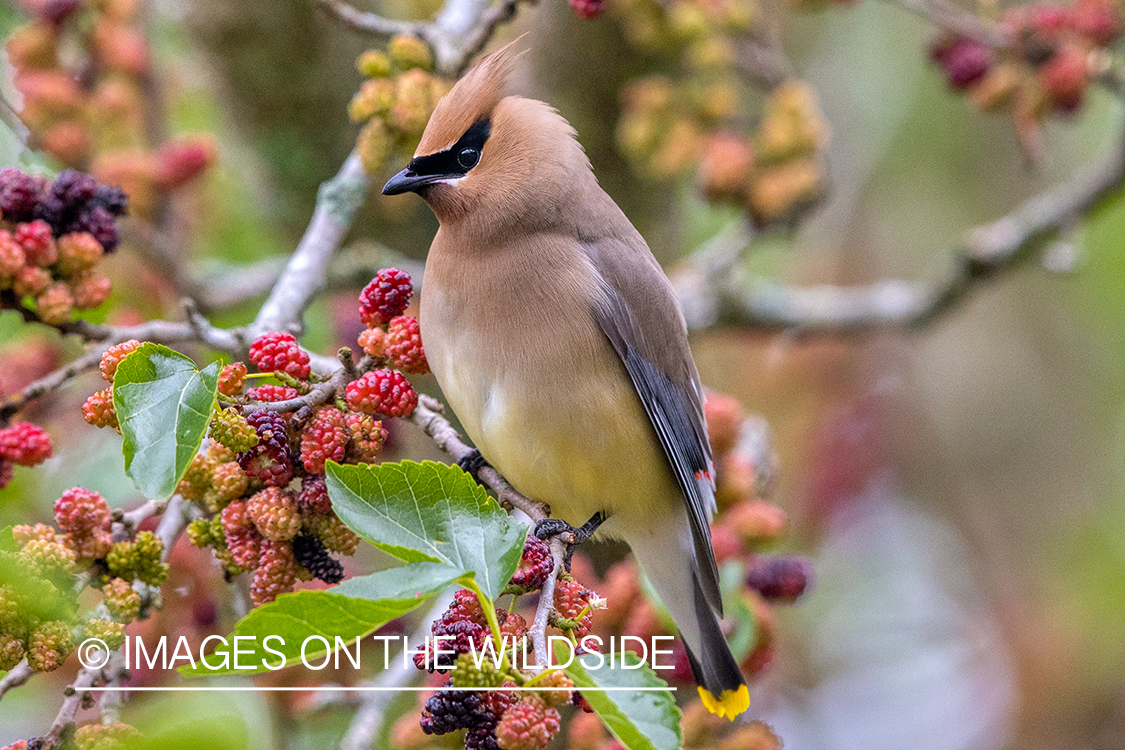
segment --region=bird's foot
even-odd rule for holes
[[[563,536],[567,546],[564,562],[566,570],[570,571],[571,561],[575,548],[580,544],[590,539],[605,520],[605,515],[601,512],[597,512],[582,526],[577,529],[561,519],[549,518],[538,521],[535,526],[534,532],[535,536],[544,541],[548,541],[556,537]]]
[[[457,465],[464,471],[470,475],[478,484],[481,484],[479,473],[480,469],[489,465],[478,449],[474,449],[457,461]]]

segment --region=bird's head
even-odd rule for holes
[[[529,223],[540,227],[549,226],[572,199],[575,191],[594,181],[587,157],[575,139],[574,129],[552,108],[540,101],[505,95],[506,81],[516,56],[509,53],[511,44],[479,61],[437,104],[411,162],[383,186],[384,196],[415,192],[425,199],[443,224],[468,220],[483,230]]]

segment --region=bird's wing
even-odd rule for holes
[[[717,570],[708,523],[715,509],[713,467],[704,414],[702,385],[690,351],[684,318],[671,286],[643,239],[630,226],[623,236],[579,237],[581,245],[602,279],[604,293],[597,310],[599,323],[623,362],[646,411],[683,494],[690,520],[700,583],[708,604],[721,615],[722,607]]]

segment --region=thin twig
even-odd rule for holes
[[[7,673],[0,681],[0,700],[8,691],[26,684],[34,673],[26,660],[21,662]]]
[[[995,22],[964,9],[947,0],[890,0],[895,4],[959,36],[971,39],[994,48],[1001,49],[1013,46],[1016,41],[1012,34]]]
[[[553,562],[552,573],[547,578],[540,591],[535,614],[529,630],[529,635],[532,640],[536,663],[540,665],[550,664],[547,642],[546,630],[550,616],[554,610],[554,595],[557,579],[564,567],[567,548],[561,537],[553,537],[550,542],[550,548]]]
[[[341,22],[355,30],[363,33],[389,37],[402,34],[417,35],[422,24],[386,18],[377,14],[360,10],[341,0],[317,0],[320,7]]]
[[[83,667],[78,673],[75,679],[67,689],[62,705],[47,733],[36,741],[34,746],[41,750],[50,750],[60,745],[67,730],[74,726],[76,713],[82,705],[87,694],[86,688],[119,680],[125,669],[124,661],[119,652],[114,652],[105,666],[96,669]]]
[[[33,382],[0,402],[0,423],[4,422],[31,402],[57,390],[84,373],[96,369],[105,351],[112,345],[132,339],[168,344],[199,341],[231,354],[239,353],[242,348],[237,331],[213,328],[208,324],[206,334],[202,334],[196,325],[158,320],[132,326],[115,327],[88,324],[83,321],[67,324],[65,333],[75,335],[96,344],[92,349],[64,366]]]

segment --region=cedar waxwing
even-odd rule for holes
[[[526,496],[549,504],[554,517],[588,530],[605,519],[598,533],[626,541],[679,628],[702,699],[709,711],[732,718],[748,708],[749,693],[719,626],[722,605],[708,522],[715,509],[711,454],[702,405],[704,395],[689,347],[684,319],[672,288],[641,235],[597,181],[571,125],[546,103],[503,94],[511,62],[504,49],[482,60],[438,103],[411,162],[382,188],[386,196],[414,191],[427,201],[440,222],[423,274],[420,328],[428,362],[449,403],[482,456]]]

